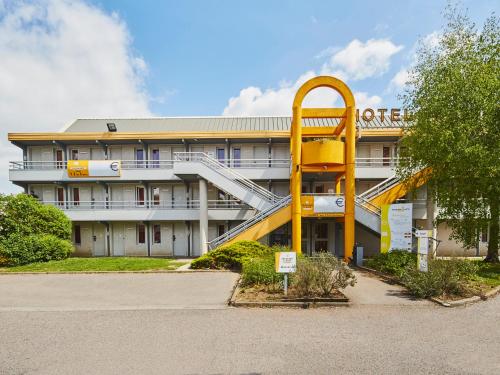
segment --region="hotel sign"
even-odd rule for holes
[[[356,111],[356,121],[359,121],[361,119],[366,122],[371,122],[377,117],[379,117],[381,122],[384,122],[386,119],[391,122],[408,121],[410,120],[410,114],[407,109],[391,108],[393,109],[383,108],[375,109],[369,108],[360,111],[358,108]]]
[[[118,160],[68,160],[67,167],[68,178],[104,177],[119,177],[121,170],[121,162]]]

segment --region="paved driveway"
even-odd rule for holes
[[[0,275],[0,311],[54,311],[119,310],[186,309],[192,308],[201,309],[224,308],[238,275],[230,272],[192,272],[186,273],[82,274]]]

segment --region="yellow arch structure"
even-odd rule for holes
[[[291,130],[291,146],[292,166],[290,182],[290,189],[292,197],[292,249],[298,253],[302,253],[302,208],[301,204],[303,163],[302,153],[303,135],[311,135],[311,130],[302,126],[302,118],[341,118],[340,124],[329,131],[324,132],[323,137],[330,137],[340,140],[345,130],[345,136],[343,162],[343,166],[337,170],[336,191],[339,192],[340,184],[340,178],[343,174],[345,178],[345,202],[344,225],[344,258],[347,262],[352,255],[354,245],[355,219],[354,214],[355,206],[355,100],[351,91],[345,83],[340,80],[330,76],[318,76],[307,81],[300,87],[295,96],[293,104],[293,114]],[[319,87],[328,87],[338,92],[345,102],[345,108],[302,108],[303,100],[308,93]],[[337,159],[335,155],[331,155],[332,160]]]

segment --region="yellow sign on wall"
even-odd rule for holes
[[[68,177],[72,178],[87,177],[89,176],[89,171],[88,160],[68,160],[67,166],[68,176]]]
[[[121,165],[120,161],[114,160],[68,160],[67,167],[68,177],[73,178],[98,177],[119,177],[120,175]]]

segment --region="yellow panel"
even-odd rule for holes
[[[407,194],[410,188],[417,188],[423,185],[427,180],[426,176],[428,172],[426,169],[415,174],[408,183],[401,182],[397,184],[390,189],[371,199],[370,203],[380,208],[384,205],[390,204],[401,198]]]
[[[285,224],[291,220],[291,204],[282,208],[271,215],[265,219],[255,224],[229,241],[223,244],[228,245],[238,241],[247,240],[257,240],[274,230]]]
[[[87,160],[68,160],[67,165],[67,169],[68,177],[73,178],[88,177],[89,175],[89,164],[88,166],[89,161]]]
[[[346,108],[302,108],[302,118],[346,118]]]
[[[333,140],[322,141],[302,142],[302,165],[309,166],[317,166],[340,165],[344,164],[344,142]]]
[[[329,127],[323,126],[315,127],[311,127],[307,126],[309,127],[303,127],[302,130],[302,136],[305,137],[318,137],[333,136],[337,130],[337,127]]]

